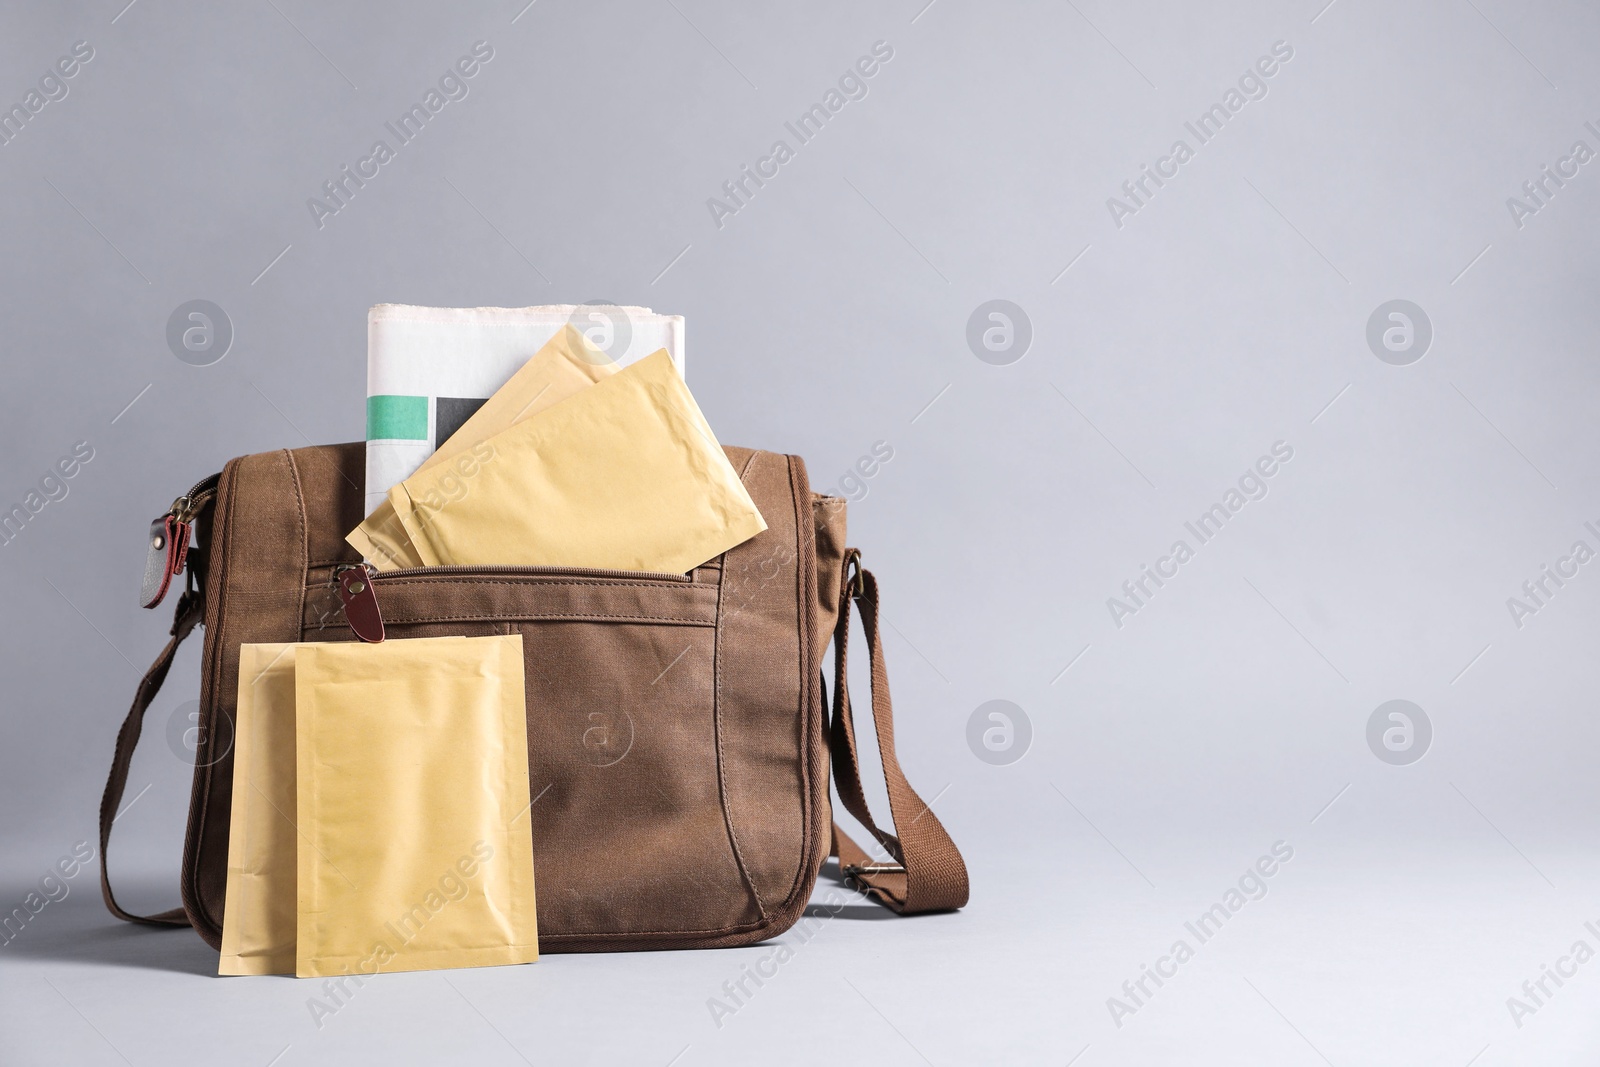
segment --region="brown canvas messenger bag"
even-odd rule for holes
[[[169,641],[143,679],[119,735],[100,813],[103,899],[113,915],[135,923],[192,927],[214,948],[221,943],[233,778],[232,737],[241,643],[357,640],[353,626],[370,638],[521,633],[525,660],[532,827],[541,950],[560,952],[734,946],[776,937],[800,918],[825,860],[835,855],[848,882],[897,913],[910,914],[961,908],[969,898],[966,865],[940,821],[907,782],[896,757],[876,581],[845,543],[845,501],[812,493],[800,458],[739,448],[725,449],[769,527],[756,537],[683,576],[529,567],[435,567],[369,575],[342,536],[363,519],[364,445],[355,442],[242,456],[196,487],[153,524],[144,600],[152,608],[188,563]],[[145,715],[183,639],[204,624],[200,730],[181,876],[182,907],[151,915],[132,915],[116,903],[107,874],[107,847]],[[859,608],[870,664],[872,717],[891,810],[893,833],[879,828],[866,807],[846,677],[846,652],[852,606]],[[832,823],[829,765],[841,800],[889,858],[877,861]],[[825,710],[824,652],[831,636],[836,649],[831,716]]]

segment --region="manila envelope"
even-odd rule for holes
[[[548,409],[476,444],[471,463],[430,467],[391,488],[389,499],[424,565],[534,565],[683,573],[762,532],[767,526],[664,348]]]
[[[618,368],[603,351],[591,344],[581,332],[569,325],[562,328],[419,467],[419,473],[451,461],[471,463],[460,455],[474,445],[616,373]],[[345,539],[380,571],[424,566],[390,501],[382,503]]]
[[[298,861],[297,790],[296,652],[303,644],[275,643],[243,643],[240,648],[239,686],[235,721],[233,802],[231,810],[223,933],[218,974],[223,975],[294,974],[297,954],[297,865]],[[466,641],[465,637],[455,636],[436,640]]]

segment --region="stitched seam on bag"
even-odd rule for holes
[[[228,464],[234,468],[228,482],[226,521],[215,545],[222,562],[214,575],[210,574],[208,560],[208,585],[215,577],[216,597],[213,606],[210,589],[205,590],[208,612],[215,608],[217,621],[214,634],[209,626],[205,637],[208,643],[215,641],[203,672],[202,700],[209,695],[209,703],[202,702],[202,711],[210,710],[209,728],[213,728],[219,698],[216,689],[226,648],[227,615],[224,604],[231,559],[232,534],[236,512],[235,504],[238,488],[239,459]],[[212,777],[215,761],[209,761],[203,769],[198,768],[193,783],[189,824],[186,830],[185,858],[193,857],[189,870],[182,873],[182,895],[192,900],[194,910],[220,938],[221,924],[206,911],[199,887],[205,821],[210,805]],[[214,513],[212,525],[213,538],[217,533]]]
[[[800,688],[799,741],[801,764],[801,812],[804,837],[794,882],[782,908],[786,912],[809,880],[814,881],[814,875],[808,875],[814,856],[814,842],[820,839],[820,829],[816,828],[818,806],[814,802],[815,784],[813,780],[811,718],[816,705],[812,699],[813,687],[820,684],[810,667],[815,634],[814,577],[809,584],[805,579],[815,566],[814,521],[809,509],[802,506],[805,496],[801,484],[803,463],[797,468],[795,457],[787,457],[791,494],[795,514],[796,598]],[[811,553],[804,552],[808,532],[800,525],[805,520],[813,520]]]
[[[300,531],[303,558],[309,560],[310,550],[308,517],[297,464],[294,459],[293,453],[286,449],[284,451],[297,501],[297,521]],[[302,574],[302,582],[299,591],[299,603],[296,615],[301,631],[297,636],[303,636],[306,599],[306,583],[309,577],[309,563],[306,572]]]
[[[400,615],[385,613],[386,622],[399,625],[441,622],[474,621],[508,621],[546,619],[555,620],[587,620],[670,624],[705,627],[716,627],[715,620],[694,618],[564,612],[526,613],[495,611],[475,614],[431,615]]]
[[[693,589],[695,583],[639,582],[610,580],[576,581],[569,579],[547,580],[534,576],[521,580],[457,577],[448,576],[383,579],[381,571],[377,578],[383,587],[404,585],[431,584],[472,585],[499,585],[522,588],[532,585],[561,588],[579,589],[604,587],[630,589],[652,588],[657,589]]]
[[[222,562],[216,576],[218,593],[215,605],[217,623],[215,635],[207,628],[207,643],[215,639],[208,662],[210,669],[203,672],[202,679],[210,677],[209,693],[202,692],[202,697],[210,696],[210,702],[202,704],[202,711],[210,710],[213,727],[217,700],[216,685],[226,645],[224,636],[227,629],[223,591],[229,576],[230,553],[228,549],[235,515],[234,503],[237,493],[237,465],[229,481],[227,520],[218,543]],[[190,818],[186,833],[185,855],[194,857],[191,866],[183,878],[183,895],[192,899],[195,912],[203,916],[209,927],[220,930],[220,926],[209,913],[205,912],[199,889],[200,859],[204,836],[202,831],[210,800],[213,763],[208,762],[202,772],[198,768],[193,782]],[[207,589],[208,598],[207,611],[213,608]],[[213,535],[217,525],[213,520]]]
[[[716,627],[713,637],[713,729],[717,761],[718,798],[726,832],[736,866],[762,921],[767,921],[766,907],[744,860],[734,825],[726,780],[722,722],[722,664],[723,608],[726,586],[725,573],[718,578],[716,599]],[[747,473],[757,453],[753,452],[744,467]]]
[[[709,937],[760,929],[768,925],[768,921],[764,919],[756,922],[712,929],[597,932],[577,932],[558,934],[541,934],[540,942],[582,940],[624,940],[632,938],[665,937]]]
[[[801,800],[804,838],[795,882],[788,896],[776,911],[772,921],[775,928],[767,937],[777,936],[794,925],[802,916],[821,865],[817,857],[818,847],[822,844],[821,801],[816,796],[818,784],[810,779],[815,773],[812,766],[810,714],[818,710],[820,703],[811,699],[813,692],[820,698],[820,676],[814,681],[804,681],[801,696],[802,719],[801,732],[802,789]],[[802,644],[816,638],[805,636],[815,629],[815,608],[810,597],[806,597],[800,611],[801,624],[806,630],[799,636]],[[801,516],[799,486],[803,465],[795,467],[796,457],[786,457],[789,463],[792,496],[796,502],[797,522],[800,518],[811,519],[809,514]],[[797,572],[809,565],[814,570],[815,548],[813,540],[809,562],[804,553],[798,553]],[[797,547],[805,544],[806,532],[796,525]],[[797,574],[800,591],[806,591],[803,577]],[[825,781],[820,788],[828,788]]]

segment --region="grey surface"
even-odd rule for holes
[[[78,39],[96,55],[0,154],[3,501],[16,501],[80,439],[95,456],[0,554],[7,701],[0,757],[0,886],[9,910],[74,842],[88,839],[115,728],[166,623],[134,606],[147,522],[194,479],[245,451],[360,438],[368,304],[516,305],[606,299],[687,315],[690,385],[724,441],[802,453],[825,488],[883,440],[894,450],[851,509],[853,535],[884,584],[903,763],[962,845],[974,874],[973,904],[958,916],[882,922],[857,905],[824,924],[747,1006],[717,1027],[706,1001],[770,950],[553,958],[525,968],[384,977],[317,1029],[307,982],[209,977],[215,958],[193,935],[121,928],[98,907],[91,866],[0,955],[0,1059],[7,1063],[636,1062],[1077,1063],[1488,1064],[1589,1062],[1600,1048],[1600,962],[1587,962],[1518,1027],[1506,1002],[1597,925],[1595,655],[1600,563],[1590,562],[1519,628],[1506,601],[1600,522],[1594,454],[1598,162],[1587,165],[1519,228],[1506,201],[1600,123],[1595,10],[1574,2],[1033,4],[747,5],[716,3],[190,4],[8,4],[0,41],[0,100],[18,99]],[[188,787],[180,735],[198,673],[190,650],[152,712],[113,859],[134,904],[170,906]],[[305,203],[480,38],[496,51],[469,88],[320,230]],[[705,203],[881,39],[895,54],[825,128],[719,229]],[[1106,204],[1280,39],[1294,57],[1120,229]],[[1139,1012],[1116,1023],[1107,1004],[1280,839],[1295,855]],[[1120,629],[1106,605],[1279,440],[1294,457]],[[167,348],[168,315],[196,298],[224,308],[235,336],[221,361],[194,367]],[[1434,334],[1420,361],[1381,359],[1368,346],[1368,318],[1393,299],[1422,307]],[[1396,763],[1368,748],[1369,718],[1388,700],[1412,701],[1432,725],[1424,758]],[[968,348],[969,317],[991,299],[1021,306],[1033,336],[1020,360]],[[1012,701],[1032,726],[1024,758],[998,762],[968,720],[994,700]]]

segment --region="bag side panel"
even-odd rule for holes
[[[733,837],[770,925],[762,935],[775,936],[800,917],[826,850],[826,763],[822,753],[820,650],[816,642],[816,550],[811,498],[800,459],[767,452],[746,453],[735,462],[769,529],[725,554],[718,623],[716,676],[719,741],[726,801]]]
[[[232,738],[239,680],[240,643],[296,641],[300,638],[307,551],[305,500],[292,453],[282,450],[238,458],[228,465],[219,486],[208,569],[206,623],[200,705],[203,730],[197,750],[183,868],[182,892],[185,909],[195,929],[211,946],[220,948],[233,780]]]
[[[824,650],[831,640],[836,626],[840,602],[847,538],[847,502],[844,498],[813,493],[811,498],[814,520],[817,562],[817,643]]]

